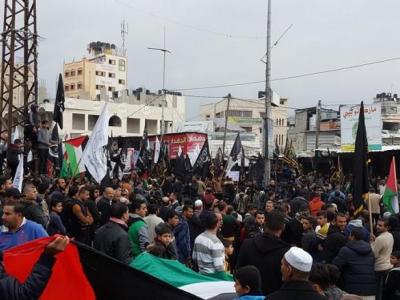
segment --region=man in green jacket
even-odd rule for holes
[[[131,211],[130,218],[130,225],[128,233],[129,238],[132,244],[133,249],[132,250],[134,258],[140,254],[140,253],[144,252],[149,244],[148,232],[148,228],[146,223],[143,218],[146,216],[147,210],[147,205],[145,200],[141,200],[137,199],[131,204],[130,211]]]

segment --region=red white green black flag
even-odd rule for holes
[[[396,165],[395,161],[395,157],[393,157],[392,160],[390,167],[390,170],[387,182],[385,191],[383,195],[383,202],[388,211],[389,211],[394,214],[395,213],[399,213],[398,191],[397,186]]]

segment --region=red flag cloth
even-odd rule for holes
[[[52,274],[40,300],[96,300],[95,294],[83,270],[80,260],[77,246],[71,242],[64,251],[56,256],[56,262],[53,267]],[[24,282],[30,274],[35,264],[46,247],[55,237],[55,236],[38,239],[10,249],[4,252],[4,265],[7,273],[17,278],[20,282]]]

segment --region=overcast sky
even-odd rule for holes
[[[167,60],[167,88],[190,88],[264,80],[266,67],[260,60],[265,51],[266,19],[266,0],[78,0],[39,0],[38,4],[38,31],[42,38],[39,49],[39,79],[45,79],[50,96],[54,97],[57,74],[62,71],[63,62],[81,58],[86,52],[86,45],[92,41],[104,41],[121,45],[120,24],[124,18],[129,23],[129,33],[127,38],[128,56],[128,88],[145,87],[152,90],[162,89],[162,57],[159,53],[147,50],[147,47],[163,47],[163,25],[167,27],[167,47],[172,53]],[[282,77],[346,66],[400,56],[399,14],[400,0],[338,0],[334,1],[310,0],[273,0],[272,39],[274,43],[290,24],[294,25],[272,51],[272,78]],[[363,100],[370,101],[377,92],[400,92],[400,60],[362,68],[305,78],[273,82],[272,87],[279,95],[289,98],[289,106],[298,108],[315,105],[320,98],[323,104],[354,103]],[[185,91],[186,95],[223,96],[230,92],[233,96],[251,98],[257,97],[257,91],[265,89],[263,84],[224,88]],[[216,99],[187,97],[187,120],[193,120],[198,117],[200,104],[212,102]]]

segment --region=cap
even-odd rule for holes
[[[310,272],[312,267],[313,260],[310,254],[298,247],[292,247],[285,253],[284,257],[287,263],[297,270],[304,272]]]
[[[23,196],[17,188],[11,188],[6,190],[5,191],[4,196],[7,197],[11,197],[18,198],[23,197]]]
[[[203,204],[203,202],[199,199],[195,201],[194,204],[195,207],[201,207]]]

